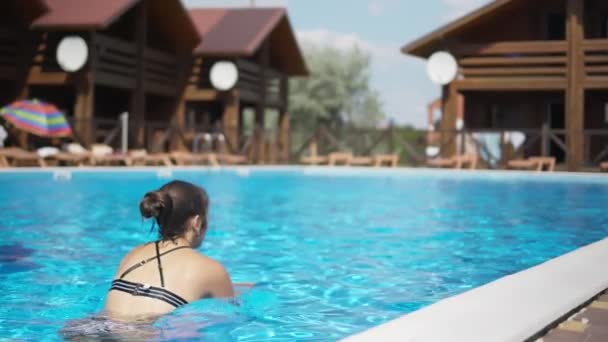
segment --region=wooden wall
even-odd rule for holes
[[[461,42],[472,43],[484,43],[500,41],[518,41],[541,40],[545,39],[545,31],[547,15],[555,13],[565,13],[565,0],[536,0],[532,1],[520,1],[497,14],[489,15],[485,18],[481,20],[479,24],[464,31],[457,35],[454,40]]]
[[[564,103],[564,94],[559,92],[521,91],[523,92],[477,92],[473,91],[464,93],[465,99],[465,127],[476,129],[486,128],[509,129],[539,129],[547,117],[548,110],[547,109],[550,103]]]

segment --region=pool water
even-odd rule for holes
[[[608,217],[604,212],[608,197],[608,179],[559,176],[503,176],[489,173],[395,172],[378,173],[325,171],[307,172],[295,168],[280,170],[254,169],[250,172],[189,170],[174,171],[172,177],[205,186],[211,197],[210,230],[200,251],[224,263],[235,282],[258,282],[258,286],[239,297],[237,305],[217,300],[203,300],[180,309],[156,322],[154,340],[265,341],[332,341],[366,329],[435,302],[537,264],[608,236]],[[137,205],[143,194],[164,184],[155,171],[107,172],[74,172],[71,179],[54,180],[52,172],[0,173],[0,339],[61,341],[58,331],[69,321],[94,315],[102,309],[105,295],[121,257],[134,246],[157,238],[149,222],[142,222]]]

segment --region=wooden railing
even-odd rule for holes
[[[424,134],[422,131],[405,130],[390,126],[386,128],[358,128],[352,127],[330,128],[323,124],[319,124],[313,131],[307,130],[303,136],[301,130],[294,127],[290,133],[293,141],[299,141],[291,148],[290,159],[291,163],[299,163],[302,157],[309,153],[310,147],[314,145],[316,152],[320,155],[327,155],[332,152],[350,152],[357,156],[368,156],[376,154],[398,154],[400,163],[411,165],[424,165],[425,161],[424,150],[425,146],[423,138]]]
[[[177,79],[179,72],[179,65],[177,57],[165,52],[164,52],[147,48],[144,54],[145,58],[144,63],[144,84],[148,90],[163,93],[171,94],[177,92]]]
[[[97,75],[96,79],[98,83],[104,84],[116,87],[131,89],[136,86],[137,68],[139,64],[143,64],[144,75],[143,76],[144,85],[148,91],[169,95],[176,92],[179,63],[177,57],[164,52],[148,48],[145,49],[143,60],[138,60],[137,53],[137,47],[135,43],[129,42],[103,35],[97,34],[95,40],[97,56]]]
[[[567,160],[569,152],[567,143],[568,131],[564,129],[553,129],[545,126],[539,129],[473,129],[433,131],[439,138],[433,143],[442,150],[450,145],[455,147],[455,153],[463,153],[468,152],[466,146],[467,142],[473,142],[477,152],[481,151],[485,156],[489,156],[488,162],[496,167],[504,167],[507,160],[517,158],[524,158],[532,156],[549,156],[557,153],[563,155],[563,161]],[[581,158],[584,166],[590,167],[598,166],[600,162],[608,160],[608,130],[603,129],[587,129],[577,134],[582,136],[584,150]],[[484,134],[493,134],[499,136],[500,146],[500,151],[497,156],[492,152],[481,142],[479,137]],[[526,136],[524,142],[514,150],[507,151],[506,137],[515,132],[522,133]]]
[[[95,40],[97,57],[96,72],[96,81],[101,84],[130,89],[134,88],[136,83],[137,61],[137,52],[135,44],[107,36],[98,34]]]
[[[521,42],[503,42],[481,45],[470,45],[458,48],[453,51],[460,57],[459,62],[461,71],[465,78],[476,78],[495,77],[506,78],[539,77],[553,79],[565,79],[567,72],[567,41],[523,41]]]
[[[608,80],[608,39],[589,39],[584,41],[583,46],[585,58],[584,59],[586,80],[591,82],[596,81],[604,81]]]

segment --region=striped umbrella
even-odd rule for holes
[[[72,135],[72,131],[63,113],[55,106],[51,104],[39,101],[35,100],[27,100],[17,101],[7,106],[3,107],[0,111],[0,115],[7,121],[11,123],[18,128],[30,133],[40,136],[49,137],[64,137]]]

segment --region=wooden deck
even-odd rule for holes
[[[608,290],[594,300],[587,306],[565,321],[559,324],[556,328],[551,330],[543,337],[538,339],[537,342],[603,342],[608,341]]]

